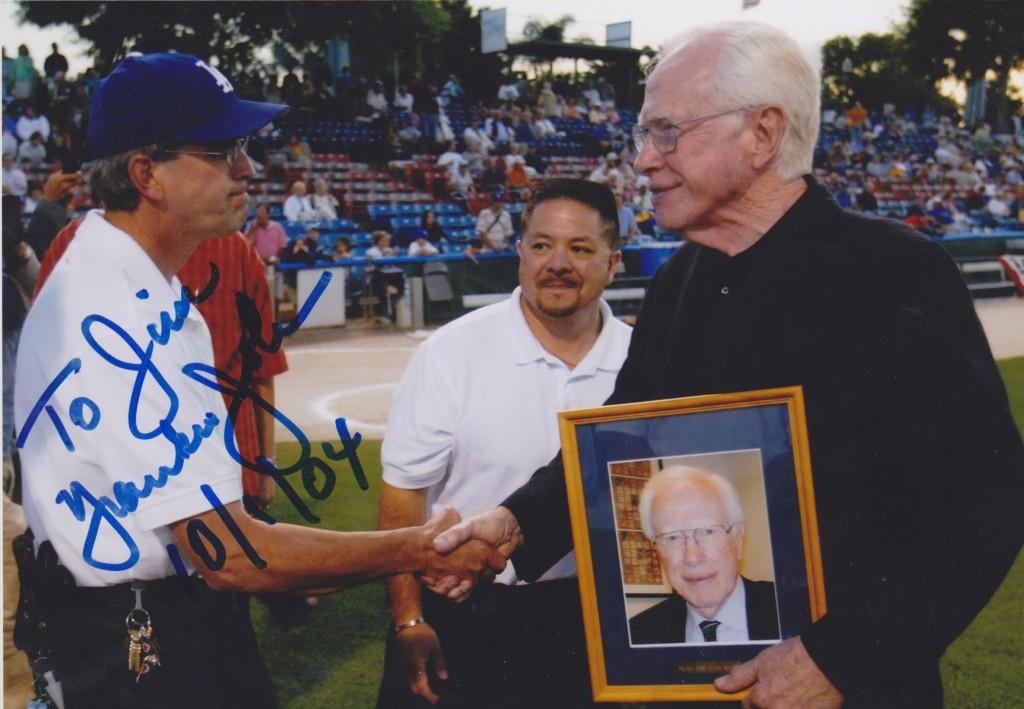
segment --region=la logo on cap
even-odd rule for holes
[[[233,92],[233,87],[229,80],[217,69],[210,66],[201,60],[197,60],[196,65],[208,72],[222,89],[223,93],[229,93]]]

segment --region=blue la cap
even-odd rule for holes
[[[243,100],[238,97],[228,79],[218,70],[195,56],[175,53],[129,55],[105,78],[97,84],[89,112],[88,141],[93,158],[101,158],[162,141],[189,143],[217,142],[247,135],[259,129],[289,108],[285,105]]]

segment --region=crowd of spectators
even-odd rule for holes
[[[293,235],[291,242],[275,219],[299,223],[358,219],[368,229],[378,229],[346,192],[312,170],[334,128],[368,143],[374,170],[398,164],[427,163],[442,177],[426,190],[430,199],[459,205],[476,220],[472,239],[460,249],[469,256],[511,248],[517,223],[504,204],[525,202],[535,181],[567,172],[558,152],[573,156],[572,174],[609,185],[618,200],[623,243],[639,243],[662,237],[653,218],[653,197],[647,178],[635,173],[629,136],[636,121],[636,112],[618,105],[613,85],[598,76],[528,80],[517,73],[496,77],[492,95],[469,95],[455,74],[442,79],[416,75],[394,86],[376,77],[354,76],[347,66],[334,75],[325,64],[313,64],[304,71],[289,70],[275,86],[246,89],[293,105],[292,115],[263,131],[249,150],[266,179],[285,184],[283,205],[263,204],[245,233],[265,261],[334,260],[367,252],[337,238],[314,250],[315,235]],[[949,116],[897,112],[892,105],[875,114],[858,103],[843,110],[825,109],[814,171],[843,206],[901,219],[932,236],[982,229],[1019,226],[1024,188],[1024,133],[1016,117],[1014,134],[995,136],[986,124],[968,132]],[[26,47],[19,47],[17,58],[4,57],[3,192],[19,196],[27,214],[40,202],[45,173],[74,165],[82,150],[83,122],[95,73],[91,70],[72,80],[67,74],[67,63],[55,44],[39,75]],[[446,234],[432,213],[425,213],[419,230],[389,248],[404,255],[426,255],[445,250]],[[82,186],[71,209],[89,206],[87,188]]]

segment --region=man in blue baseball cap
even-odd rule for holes
[[[456,560],[433,553],[430,539],[459,518],[452,510],[421,526],[392,532],[349,534],[259,521],[244,512],[237,445],[211,364],[214,360],[209,330],[176,275],[200,242],[237,233],[248,212],[247,184],[255,172],[245,150],[247,136],[281,114],[287,107],[241,100],[222,73],[196,57],[179,53],[129,56],[98,84],[90,111],[91,185],[94,199],[104,207],[86,215],[29,312],[21,338],[15,395],[16,421],[23,465],[23,504],[31,531],[16,542],[24,595],[16,637],[54,700],[61,694],[69,707],[267,707],[275,705],[273,689],[259,655],[242,592],[334,589],[387,574],[417,572],[438,576]],[[473,551],[479,571],[504,568],[503,559],[482,545]],[[254,397],[252,383],[230,381],[238,399],[251,398],[257,407],[272,406]],[[306,448],[291,470],[319,465]],[[265,471],[282,481],[268,460]]]

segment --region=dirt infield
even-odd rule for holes
[[[382,438],[388,413],[391,395],[413,350],[430,333],[426,331],[404,332],[356,325],[343,328],[300,331],[286,341],[290,370],[276,379],[276,402],[279,410],[296,422],[310,440],[336,440],[334,418],[345,417],[352,433],[360,432],[365,438]],[[976,301],[976,308],[997,359],[1024,355],[1024,299],[1007,298]],[[286,432],[279,424],[277,436],[279,441],[288,440]]]

